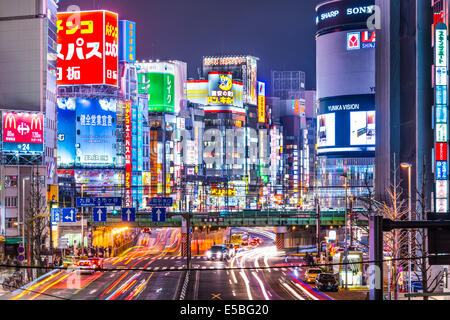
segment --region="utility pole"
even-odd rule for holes
[[[321,256],[320,255],[321,249],[321,245],[320,222],[320,204],[318,199],[316,196],[316,213],[317,211],[316,218],[316,239],[317,253],[317,257]]]

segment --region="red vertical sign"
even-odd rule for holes
[[[125,104],[125,207],[132,207],[132,191],[131,187],[132,181],[132,133],[131,110],[131,101],[127,101]]]

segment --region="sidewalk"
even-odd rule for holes
[[[350,289],[350,288],[347,290],[339,288],[339,292],[325,292],[325,294],[336,300],[366,300],[366,298],[368,291],[367,289],[360,287],[358,288],[354,288]]]

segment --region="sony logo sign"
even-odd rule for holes
[[[339,10],[335,10],[333,11],[332,11],[321,14],[321,19],[322,21],[327,19],[336,17],[340,12]]]
[[[349,15],[367,14],[371,14],[374,12],[375,8],[375,6],[373,5],[371,6],[363,6],[359,7],[347,8],[346,14]]]

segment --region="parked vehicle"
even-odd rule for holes
[[[322,270],[318,268],[309,268],[305,274],[305,281],[308,283],[314,283],[316,279],[317,276],[322,273]]]
[[[325,273],[322,273],[318,274],[315,280],[315,288],[321,291],[329,291],[338,292],[338,283],[334,275],[333,274]]]

